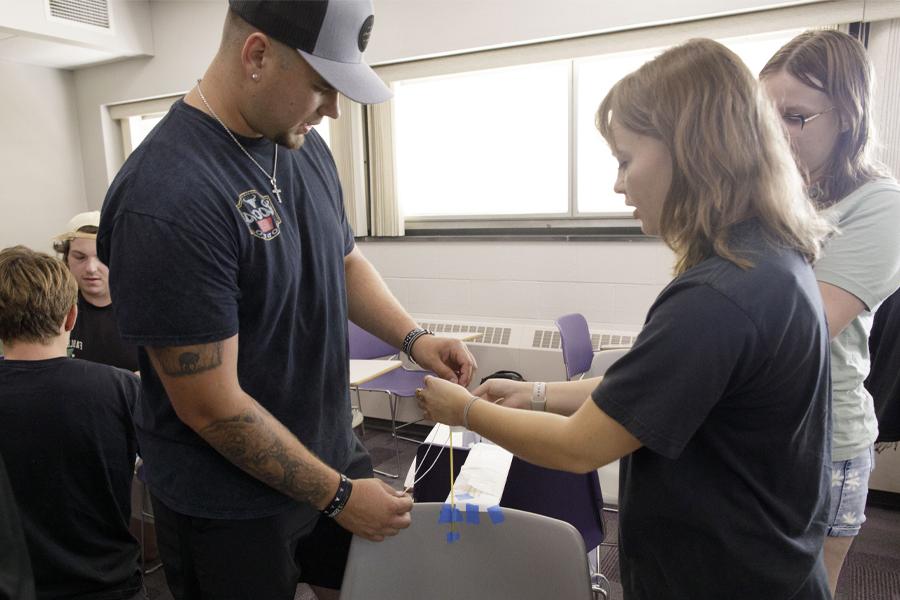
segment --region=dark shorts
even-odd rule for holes
[[[293,600],[298,582],[335,589],[340,587],[352,535],[329,518],[312,515],[308,506],[297,505],[294,509],[270,517],[242,520],[228,520],[191,517],[177,513],[152,496],[157,536],[168,584],[174,598],[179,600],[210,599],[223,600],[240,599]],[[352,478],[372,477],[372,462],[367,452],[357,438],[345,474]]]

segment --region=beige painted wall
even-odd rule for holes
[[[0,182],[0,248],[20,243],[39,250],[50,251],[50,238],[60,232],[72,215],[87,209],[73,75],[69,72],[0,61],[0,78],[4,90],[0,97]]]

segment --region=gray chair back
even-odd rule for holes
[[[592,600],[592,594],[583,538],[574,527],[562,521],[543,516],[507,508],[502,509],[504,521],[495,525],[486,513],[479,513],[480,524],[453,523],[460,538],[448,544],[449,523],[438,523],[443,503],[416,503],[412,509],[412,527],[378,544],[358,537],[353,537],[341,592],[341,600],[388,600],[422,598],[433,600],[458,600],[464,598],[482,598],[496,600],[545,600],[551,598],[564,598],[568,600]],[[460,505],[463,515],[466,507]]]
[[[587,378],[600,376],[604,375],[610,366],[616,361],[630,351],[631,347],[623,347],[621,348],[616,348],[600,350],[594,354],[591,366],[586,375]]]

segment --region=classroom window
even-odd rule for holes
[[[397,194],[404,214],[408,216],[547,214],[567,214],[569,67],[567,61],[473,72],[451,76],[397,83],[394,90],[397,179]]]
[[[158,99],[119,104],[109,107],[111,117],[118,122],[121,130],[123,154],[122,158],[123,162],[163,118],[172,104],[183,96],[181,95]],[[331,119],[326,117],[319,124],[314,127],[326,143],[330,146]]]
[[[391,79],[395,94],[390,118],[393,140],[394,195],[407,226],[418,228],[441,227],[442,220],[459,224],[492,222],[515,228],[517,219],[532,226],[542,219],[575,226],[599,223],[636,225],[621,195],[613,193],[617,164],[595,126],[596,108],[614,83],[661,52],[664,46],[480,70],[464,70],[441,75]],[[718,38],[741,57],[755,74],[773,53],[803,29],[792,29],[749,36]]]

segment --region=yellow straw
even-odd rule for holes
[[[450,522],[450,531],[453,532],[455,517],[455,507],[454,484],[453,448],[453,433],[451,428],[449,439],[450,439],[450,458],[449,462],[450,466],[450,495],[451,499]]]

